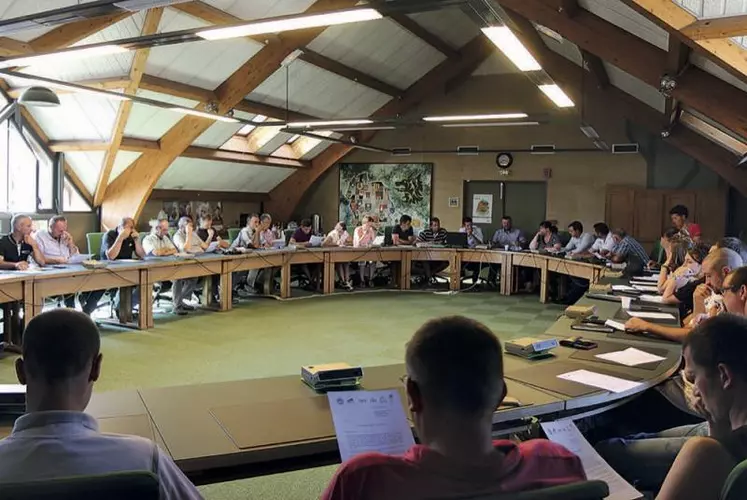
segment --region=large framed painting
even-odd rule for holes
[[[339,207],[339,218],[346,223],[350,231],[359,224],[363,215],[372,215],[378,219],[382,226],[393,225],[398,222],[400,217],[405,214],[412,216],[414,228],[421,229],[427,225],[431,215],[431,185],[433,164],[426,163],[342,163],[339,169],[340,202]]]

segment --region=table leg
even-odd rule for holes
[[[513,265],[513,256],[510,254],[504,254],[501,264],[501,294],[508,296],[512,294],[515,269]]]
[[[31,319],[42,312],[43,301],[43,297],[39,297],[38,302],[35,294],[34,283],[32,280],[24,281],[23,289],[24,293],[23,301],[24,315],[22,326],[25,327]]]
[[[547,259],[542,259],[540,267],[540,303],[547,303],[548,283],[549,277],[548,264]]]
[[[334,289],[335,275],[335,263],[333,263],[327,254],[325,257],[323,273],[323,294],[329,294],[333,293]]]
[[[4,341],[12,344],[12,339],[13,325],[14,321],[13,320],[14,316],[13,312],[14,304],[12,303],[6,303],[2,305],[3,313],[3,323]]]
[[[201,305],[204,307],[210,307],[212,300],[212,274],[207,276],[203,277],[203,292],[201,298]]]
[[[281,298],[290,298],[291,294],[290,290],[291,276],[291,267],[290,263],[284,263],[281,268],[281,283],[280,287],[281,289],[280,294]]]
[[[227,311],[231,310],[232,306],[232,276],[231,272],[225,272],[221,273],[220,278],[220,311]],[[224,272],[225,270],[225,264],[224,266]]]
[[[450,256],[449,263],[450,268],[449,277],[449,287],[451,291],[456,291],[460,290],[461,280],[461,254],[458,252],[454,252],[452,256]]]
[[[399,284],[400,290],[409,290],[411,285],[411,270],[412,262],[410,253],[406,251],[402,251],[401,258],[399,265]]]
[[[146,269],[141,269],[140,274],[139,303],[140,303],[139,309],[138,328],[142,330],[146,330],[154,327],[153,310],[153,299],[152,294],[153,288],[153,284],[150,280],[150,272]]]

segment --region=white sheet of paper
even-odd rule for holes
[[[608,484],[610,494],[606,499],[617,500],[632,500],[641,498],[642,494],[621,477],[595,450],[581,433],[572,420],[558,420],[554,421],[541,423],[542,428],[550,440],[563,446],[579,457],[589,480],[602,480]]]
[[[86,260],[90,260],[92,258],[93,254],[78,254],[71,256],[68,260],[68,264],[79,264],[84,261]]]
[[[623,291],[632,292],[637,290],[634,287],[626,285],[613,285],[612,288],[615,291]]]
[[[674,320],[675,318],[672,314],[659,312],[637,311],[626,311],[631,316],[638,317],[644,319],[669,319]]]
[[[663,297],[659,295],[654,295],[644,294],[639,297],[639,300],[649,302],[657,303],[662,304],[663,302]]]
[[[648,286],[640,285],[634,285],[633,288],[638,291],[645,292],[658,293],[658,287],[656,286],[646,285]]]
[[[620,331],[625,331],[625,326],[623,323],[610,319],[605,320],[605,325],[613,328]]]
[[[325,239],[321,236],[312,235],[310,239],[309,245],[313,247],[320,247],[322,244],[324,240]]]
[[[208,253],[215,252],[215,251],[218,247],[218,242],[216,241],[212,242],[211,242],[208,247],[205,251],[205,253]]]
[[[413,435],[397,390],[383,390],[379,391],[351,391],[329,392],[328,397],[342,461],[362,453],[373,452],[396,455],[401,455],[414,445]]]
[[[666,358],[656,355],[631,347],[626,349],[621,351],[611,352],[596,355],[595,357],[627,366],[637,366],[643,364],[664,360]]]
[[[628,391],[640,385],[640,383],[621,378],[615,377],[582,369],[558,375],[558,378],[571,381],[617,393]]]
[[[658,282],[658,275],[653,275],[649,276],[638,276],[632,279],[632,281],[651,282],[655,283]]]
[[[19,384],[0,384],[0,394],[26,393],[26,386]]]
[[[621,297],[621,305],[624,310],[626,310],[630,309],[632,298],[630,297]]]

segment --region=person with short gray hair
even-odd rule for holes
[[[63,215],[55,215],[49,219],[47,230],[40,230],[35,233],[34,237],[38,244],[47,264],[66,264],[72,256],[79,254],[79,250],[68,230],[68,221]]]
[[[31,216],[23,214],[16,214],[11,220],[12,231],[4,237],[0,239],[0,269],[22,271],[27,269],[29,264],[29,258],[32,258],[40,266],[44,266],[46,263],[44,256],[36,241],[32,236],[33,229]]]

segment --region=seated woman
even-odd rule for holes
[[[672,253],[678,255],[671,260],[675,261],[680,259],[679,255],[684,254],[684,259],[681,265],[680,265],[669,274],[664,284],[662,292],[662,301],[666,304],[679,304],[681,301],[677,294],[685,286],[699,279],[702,274],[702,263],[708,253],[708,247],[701,244],[690,246],[689,242],[681,241],[674,244],[672,248]]]
[[[351,242],[350,236],[346,229],[346,225],[345,222],[339,221],[333,230],[329,232],[322,244],[323,247],[340,247],[349,246]],[[351,292],[353,289],[352,281],[350,277],[350,265],[346,262],[335,263],[335,268],[342,286]]]
[[[728,476],[737,464],[747,459],[747,364],[744,360],[747,349],[747,318],[726,314],[706,320],[689,333],[685,341],[683,352],[687,377],[692,381],[699,397],[704,414],[708,415],[710,437],[691,437],[683,446],[667,475],[658,496],[657,500],[717,500]]]
[[[354,230],[353,247],[358,248],[370,247],[374,242],[376,235],[373,218],[367,215],[362,218],[362,225],[358,227]],[[372,281],[375,273],[376,263],[364,261],[359,263],[359,268],[362,288],[373,286]]]
[[[678,269],[684,262],[687,249],[692,244],[691,240],[686,240],[681,237],[681,233],[674,228],[669,228],[660,239],[660,244],[665,254],[665,261],[661,266],[657,286],[660,294],[664,292],[664,288],[669,275]],[[678,243],[685,243],[685,245],[678,245]]]

